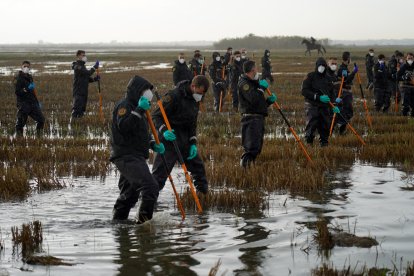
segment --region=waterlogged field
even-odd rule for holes
[[[363,146],[349,130],[345,136],[333,135],[327,148],[305,145],[314,163],[308,162],[277,110],[271,110],[266,122],[265,145],[256,165],[245,171],[238,167],[242,151],[240,133],[240,115],[231,111],[230,98],[226,98],[223,113],[212,113],[212,96],[210,91],[199,116],[198,130],[200,154],[205,162],[211,190],[208,195],[200,198],[204,211],[201,215],[197,214],[194,202],[180,166],[173,169],[173,177],[188,217],[182,222],[172,190],[168,183],[160,195],[158,209],[152,222],[137,226],[133,222],[134,209],[127,224],[116,224],[111,221],[112,206],[118,194],[116,169],[109,161],[109,130],[111,115],[115,102],[124,96],[126,84],[131,76],[139,74],[151,81],[162,94],[172,87],[172,64],[179,52],[170,50],[152,51],[105,49],[87,51],[90,67],[96,58],[102,61],[101,71],[104,121],[99,117],[99,100],[96,85],[90,84],[87,115],[75,124],[70,124],[72,77],[70,69],[75,49],[4,49],[0,54],[0,137],[1,141],[0,156],[0,275],[210,275],[343,275],[351,275],[370,271],[374,275],[413,275],[414,245],[414,211],[413,144],[414,120],[392,111],[387,114],[373,113],[373,93],[365,90],[373,122],[373,129],[368,128],[358,86],[354,85],[354,117],[351,123],[367,144]],[[296,132],[303,138],[305,123],[303,98],[300,93],[301,82],[307,72],[314,70],[315,57],[303,57],[303,51],[273,50],[271,59],[276,81],[271,90],[277,93],[279,103]],[[34,122],[29,119],[24,138],[14,138],[16,113],[13,77],[21,62],[26,59],[31,61],[42,109],[47,119],[44,138],[36,138]],[[42,222],[42,242],[29,252],[24,242],[19,244],[12,227],[19,229],[36,221]],[[353,60],[360,65],[362,81],[365,88],[364,49],[351,49]],[[33,261],[38,256],[54,256],[62,261],[51,265]],[[343,49],[329,49],[329,55],[340,57]],[[250,52],[250,57],[259,62],[262,53]],[[394,49],[375,49],[389,56]],[[211,51],[203,51],[209,64]]]

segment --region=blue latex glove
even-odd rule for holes
[[[269,86],[269,85],[267,81],[263,79],[259,81],[259,85],[265,88],[266,90]]]
[[[30,91],[34,90],[35,86],[34,82],[31,82],[28,86],[28,90]]]
[[[356,65],[354,65],[353,73],[357,73],[358,71],[358,66]]]
[[[333,107],[332,111],[337,114],[341,113],[340,112],[339,108],[335,106],[336,107]]]
[[[342,75],[343,77],[347,77],[348,75],[348,74],[347,70],[342,70]]]
[[[271,93],[273,94],[266,99],[266,100],[269,104],[273,104],[275,101],[276,103],[277,97],[275,94],[276,93]]]
[[[189,155],[187,159],[188,160],[190,160],[196,157],[197,155],[197,146],[194,144],[190,146]]]
[[[163,135],[166,140],[171,142],[176,140],[176,135],[174,134],[174,130],[166,130],[163,134]]]
[[[150,103],[147,98],[143,97],[141,97],[138,102],[138,107],[144,110],[145,111],[150,109]]]
[[[338,97],[339,98],[336,98],[335,102],[338,104],[342,102],[342,99]]]
[[[93,67],[96,69],[100,68],[99,67],[99,62],[98,59]]]
[[[325,95],[323,95],[319,97],[319,100],[323,103],[329,103],[330,101],[330,100],[329,96]]]
[[[163,143],[159,143],[161,144],[155,144],[153,145],[153,149],[156,153],[163,154],[165,153],[165,147]]]
[[[100,75],[98,75],[93,78],[93,79],[95,82],[100,80],[101,79]]]

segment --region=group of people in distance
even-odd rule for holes
[[[230,88],[233,97],[232,108],[241,113],[241,130],[243,153],[239,164],[244,168],[248,168],[256,159],[262,150],[265,124],[265,118],[268,114],[268,108],[278,100],[276,94],[270,91],[270,86],[273,82],[270,51],[266,49],[261,60],[262,72],[260,77],[256,63],[248,59],[245,50],[233,52],[230,46],[223,57],[215,50],[212,54],[213,62],[207,67],[204,59],[199,51],[195,51],[193,58],[187,66],[184,54],[180,53],[173,66],[173,80],[175,87],[163,95],[161,102],[172,129],[167,129],[162,110],[159,106],[150,113],[153,90],[151,82],[138,75],[133,76],[127,85],[125,97],[116,104],[112,115],[110,160],[114,163],[120,172],[119,186],[120,192],[113,209],[113,219],[122,221],[128,218],[131,209],[142,197],[136,223],[142,223],[152,218],[159,193],[163,188],[167,178],[177,160],[176,147],[183,154],[185,164],[193,179],[198,193],[208,194],[208,183],[203,162],[198,153],[197,140],[197,122],[200,104],[211,84],[214,95],[214,111],[220,111],[220,100]],[[320,146],[328,146],[329,129],[334,113],[341,114],[335,123],[339,128],[340,135],[345,132],[347,123],[353,116],[352,102],[353,98],[352,87],[354,78],[359,69],[357,65],[351,63],[351,54],[347,51],[342,54],[341,64],[335,57],[317,59],[314,70],[307,75],[302,84],[301,92],[305,99],[306,126],[305,137],[307,143],[312,144],[318,130]],[[396,51],[387,65],[383,54],[378,55],[378,60],[371,61],[374,56],[371,50],[367,57],[368,86],[374,85],[376,111],[388,112],[391,94],[399,101],[399,81],[403,98],[403,115],[414,114],[413,53],[408,53],[404,59],[402,53]],[[36,96],[36,87],[30,72],[30,61],[24,61],[16,79],[17,112],[16,135],[21,136],[28,117],[31,116],[37,123],[38,135],[42,131],[45,120]],[[86,107],[89,83],[101,80],[99,75],[92,77],[99,67],[99,60],[89,69],[85,68],[86,58],[85,51],[78,50],[77,59],[71,66],[74,71],[72,119],[83,117]],[[161,142],[157,143],[148,129],[149,113],[152,118]],[[157,154],[151,172],[147,162],[150,148]],[[205,75],[209,72],[211,83]],[[369,73],[372,67],[373,72],[371,78]],[[339,98],[338,91],[343,90]]]

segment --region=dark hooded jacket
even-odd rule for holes
[[[244,73],[240,78],[238,84],[239,109],[241,114],[257,114],[265,116],[269,115],[268,114],[268,108],[270,104],[265,97],[265,88],[260,86],[258,80],[253,80],[247,77]]]
[[[354,78],[356,73],[352,72],[354,71],[350,72],[348,69],[348,65],[347,64],[343,62],[339,67],[337,73],[338,78],[342,78],[343,72],[343,71],[347,71],[347,75],[344,79],[343,89],[347,90],[351,90],[353,83]]]
[[[272,68],[270,59],[268,55],[270,52],[269,50],[265,50],[264,55],[261,60],[262,70],[263,73],[270,73]]]
[[[196,137],[197,121],[199,110],[199,104],[194,100],[190,86],[190,81],[183,81],[173,90],[168,91],[162,98],[162,103],[172,129],[174,129],[177,136],[177,140],[180,145],[189,144],[195,144],[197,140]],[[152,115],[153,120],[156,127],[160,133],[164,133],[167,129],[164,123],[164,119],[158,106],[153,112]]]
[[[110,158],[111,161],[127,155],[140,156],[145,158],[149,158],[149,148],[154,142],[148,130],[148,125],[145,113],[145,111],[138,107],[138,102],[144,91],[153,87],[147,80],[139,76],[134,76],[130,81],[127,87],[126,97],[117,103],[113,112],[112,130],[111,137],[111,146],[112,148]]]
[[[185,61],[182,65],[178,60],[176,60],[173,67],[173,79],[174,85],[176,85],[180,82],[186,80],[192,80],[193,76]]]
[[[16,79],[15,93],[17,97],[17,104],[22,107],[23,105],[27,105],[38,104],[38,101],[35,94],[34,95],[34,91],[29,91],[28,87],[30,83],[34,82],[33,81],[32,77],[30,74],[26,74],[21,71],[19,71],[15,79]]]
[[[377,88],[386,89],[388,84],[388,73],[387,71],[388,69],[385,63],[383,68],[381,68],[379,61],[374,65],[374,84],[375,88]]]
[[[326,62],[324,58],[318,58],[315,65],[315,71],[308,74],[306,78],[302,84],[302,94],[305,98],[305,100],[313,105],[322,106],[329,106],[329,105],[320,101],[319,96],[326,95],[330,97],[331,101],[335,98],[334,92],[334,85],[331,79],[327,74],[328,67]],[[321,65],[325,66],[325,70],[322,74],[318,72],[318,67]]]
[[[223,74],[223,72],[225,76],[225,70],[224,66],[221,61],[216,61],[216,57],[221,55],[217,52],[214,52],[212,56],[213,60],[209,67],[209,73],[212,80],[214,84],[218,83],[219,82],[224,82]]]
[[[87,95],[88,93],[88,85],[90,82],[94,82],[94,79],[91,77],[95,71],[94,67],[88,70],[85,66],[85,62],[81,60],[78,60],[72,63],[72,69],[74,70],[73,89],[73,95]]]
[[[411,65],[410,66],[407,62],[407,60],[401,67],[397,74],[398,78],[398,80],[402,80],[404,86],[414,86],[414,63]],[[408,74],[411,77],[407,78]]]

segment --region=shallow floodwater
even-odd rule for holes
[[[414,260],[414,192],[405,191],[400,188],[412,184],[413,180],[400,171],[392,167],[381,168],[367,165],[356,164],[350,167],[340,169],[333,177],[332,190],[305,198],[274,194],[267,196],[270,201],[269,210],[234,215],[217,211],[207,211],[199,217],[194,210],[186,210],[188,218],[181,224],[179,212],[174,209],[174,198],[168,182],[160,197],[160,207],[152,222],[137,226],[132,223],[124,224],[111,223],[111,210],[118,193],[116,175],[110,175],[104,181],[82,178],[67,180],[68,188],[34,195],[24,202],[0,203],[0,225],[1,233],[0,238],[5,244],[5,249],[0,255],[0,275],[208,275],[209,270],[221,259],[218,275],[309,275],[312,269],[324,263],[332,264],[339,269],[345,267],[358,268],[375,266],[392,268]],[[73,266],[59,266],[51,267],[24,265],[18,257],[12,255],[10,227],[40,219],[44,228],[43,250],[49,254],[74,264]],[[328,217],[333,225],[360,236],[370,236],[376,238],[380,245],[368,249],[351,247],[347,248],[335,247],[328,257],[318,253],[317,246],[311,240],[315,231],[308,228],[319,216]],[[179,168],[174,168],[174,173],[179,191],[185,188],[184,179]],[[136,214],[134,209],[129,219]]]

